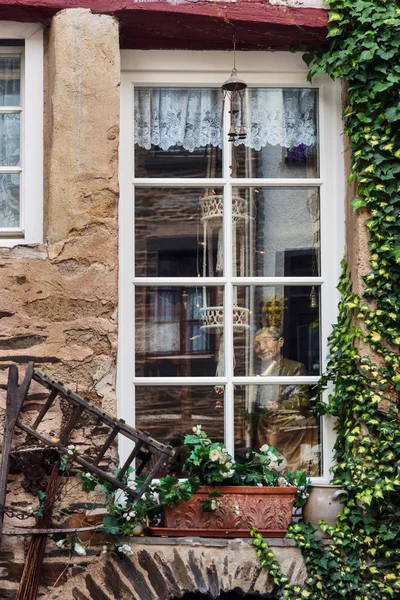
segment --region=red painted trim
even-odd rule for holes
[[[239,49],[287,48],[302,43],[321,43],[326,37],[327,11],[323,9],[297,8],[272,6],[264,0],[237,0],[237,2],[188,1],[174,4],[164,1],[135,2],[134,0],[35,0],[0,0],[0,19],[27,21],[47,21],[57,12],[66,8],[88,8],[94,13],[110,14],[117,17],[121,24],[121,46],[125,48],[144,48],[230,49],[232,45],[233,30],[235,29]]]

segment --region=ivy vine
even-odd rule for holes
[[[341,78],[348,84],[348,101],[343,117],[352,157],[350,183],[356,182],[357,196],[352,202],[354,210],[365,216],[365,225],[369,233],[369,272],[365,275],[361,295],[354,294],[350,275],[344,263],[339,286],[342,295],[337,323],[330,338],[330,351],[327,372],[322,379],[321,388],[334,384],[327,405],[316,399],[314,406],[318,414],[332,414],[336,419],[335,465],[332,470],[335,483],[340,485],[350,493],[335,528],[324,525],[333,543],[325,547],[309,525],[294,524],[288,533],[302,550],[309,575],[304,586],[291,585],[268,545],[255,530],[251,535],[262,565],[268,569],[283,598],[292,600],[300,598],[362,600],[386,600],[400,597],[400,424],[399,400],[400,380],[400,211],[400,4],[398,0],[331,0],[329,7],[329,50],[303,55],[310,69],[309,79],[320,73],[327,73],[332,79]]]

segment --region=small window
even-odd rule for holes
[[[15,23],[11,24],[0,23],[0,35],[3,31],[8,36],[15,34],[15,38],[0,39],[0,246],[12,246],[23,243],[38,243],[42,242],[43,200],[43,54],[42,31],[40,26]]]

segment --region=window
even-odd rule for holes
[[[9,247],[23,243],[42,243],[43,213],[43,45],[42,26],[35,24],[0,22],[0,246]]]
[[[120,324],[118,390],[121,416],[162,441],[171,443],[177,449],[175,470],[184,458],[183,435],[200,423],[213,439],[223,439],[238,460],[264,443],[272,444],[286,456],[290,468],[304,468],[315,478],[328,478],[333,434],[328,420],[319,421],[309,408],[309,397],[325,366],[326,340],[336,315],[337,296],[335,290],[342,250],[342,172],[340,142],[340,86],[324,78],[312,85],[306,84],[306,70],[299,57],[288,53],[242,53],[236,59],[240,76],[249,84],[244,103],[246,138],[228,142],[230,120],[229,103],[223,103],[220,87],[231,71],[231,56],[223,53],[147,52],[122,52],[121,202],[120,207]],[[212,65],[212,72],[204,72],[204,63]]]

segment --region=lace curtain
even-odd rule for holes
[[[19,174],[3,173],[0,177],[0,228],[19,227],[20,222],[19,184],[20,180]],[[0,117],[0,164],[7,167],[19,165],[20,161],[20,115],[13,113],[2,113]],[[0,106],[20,106],[20,55],[14,56],[0,56]]]
[[[218,89],[193,88],[185,89],[161,88],[138,88],[135,94],[135,113],[134,117],[135,143],[146,149],[150,149],[152,145],[158,146],[165,150],[175,146],[181,146],[192,153],[197,148],[209,145],[222,147],[222,92]],[[292,148],[300,145],[313,146],[317,141],[317,91],[308,88],[290,89],[279,89],[251,88],[246,91],[245,110],[246,140],[235,143],[245,145],[257,151],[268,144],[288,148]]]

